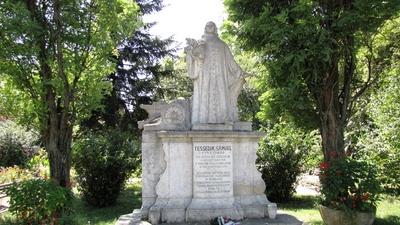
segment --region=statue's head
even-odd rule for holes
[[[205,34],[212,34],[218,36],[217,29],[217,27],[215,23],[211,21],[209,23],[208,21],[205,27],[205,31],[204,29]]]

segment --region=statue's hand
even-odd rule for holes
[[[203,46],[207,43],[205,41],[201,39],[201,40],[198,41],[198,45],[201,46]]]

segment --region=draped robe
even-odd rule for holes
[[[232,124],[238,120],[237,98],[244,83],[243,77],[244,73],[235,61],[228,47],[223,41],[219,39],[217,35],[205,34],[201,43],[187,51],[187,60],[189,77],[194,80],[194,90],[192,98],[192,124]]]

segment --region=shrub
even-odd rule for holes
[[[50,177],[50,172],[49,168],[50,168],[49,164],[48,155],[46,151],[42,148],[40,148],[36,153],[27,163],[27,167],[35,177],[40,178],[47,179],[47,177]]]
[[[81,192],[84,200],[88,203],[93,206],[101,207],[111,205],[115,203],[124,184],[132,171],[136,168],[139,163],[139,158],[137,152],[138,145],[128,137],[128,135],[118,131],[113,130],[106,132],[91,133],[84,136],[74,143],[73,148],[74,152],[73,161],[77,174],[78,188]]]
[[[21,168],[17,166],[13,166],[13,167],[0,168],[0,184],[10,183],[13,182],[17,182],[31,179],[34,177],[32,173],[27,169]]]
[[[9,167],[0,167],[0,184],[6,183],[17,182],[31,179],[35,179],[39,178],[46,179],[49,177],[49,167],[47,158],[47,154],[44,149],[40,149],[26,164],[26,167],[15,166]]]
[[[257,164],[263,179],[266,184],[266,190],[265,192],[269,200],[279,202],[288,201],[293,195],[295,191],[295,187],[298,177],[306,168],[301,166],[310,158],[305,157],[311,152],[316,141],[316,135],[313,133],[305,133],[290,123],[280,122],[282,123],[277,124],[271,129],[267,131],[267,135],[260,143],[260,147],[258,151],[258,159]]]
[[[6,121],[4,122],[0,122],[0,167],[7,167],[17,165],[24,166],[35,153],[37,151],[38,147],[33,144],[37,141],[37,137],[31,132],[25,131],[22,127],[17,125],[11,121]]]
[[[9,204],[10,204],[9,211],[23,224],[54,224],[58,219],[60,215],[59,214],[62,210],[66,210],[70,209],[73,195],[71,191],[57,185],[53,181],[38,179],[32,179],[13,184],[6,190],[6,194],[10,197]]]
[[[395,146],[390,143],[387,139],[381,136],[381,133],[373,130],[366,132],[359,137],[357,145],[352,148],[358,151],[352,150],[354,151],[352,155],[355,158],[361,160],[366,161],[376,166],[377,174],[377,178],[381,184],[384,193],[395,196],[400,196],[400,146]]]
[[[342,158],[334,159],[329,162],[324,162],[320,164],[321,174],[320,172],[321,188],[321,204],[330,208],[345,210],[349,210],[371,212],[375,212],[377,203],[379,199],[379,195],[381,188],[378,180],[376,174],[375,166],[371,165],[364,161],[359,161],[346,157]]]

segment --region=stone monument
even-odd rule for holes
[[[143,128],[142,141],[142,201],[141,216],[153,224],[164,222],[171,223],[208,220],[217,216],[228,216],[235,219],[250,218],[260,218],[268,216],[268,208],[269,202],[264,193],[265,185],[255,165],[258,142],[262,134],[251,130],[251,122],[239,122],[237,103],[237,98],[244,83],[245,74],[235,61],[228,47],[218,36],[216,25],[212,22],[208,22],[201,40],[187,39],[188,45],[185,49],[189,77],[194,81],[194,92],[191,100],[176,100],[170,103],[162,102],[142,106],[149,114],[149,120],[140,122],[139,126]]]

